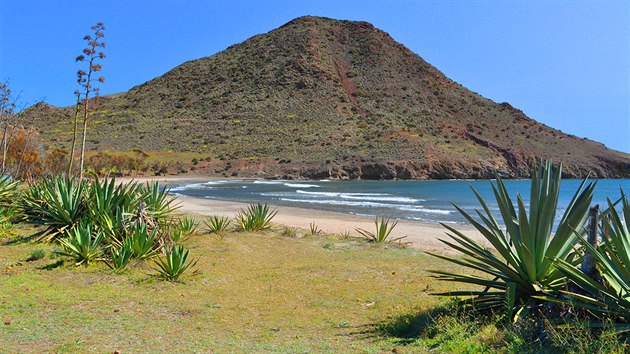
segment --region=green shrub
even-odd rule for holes
[[[37,249],[33,251],[32,251],[28,258],[26,258],[27,263],[28,262],[35,261],[42,259],[46,256],[46,251],[43,249]]]

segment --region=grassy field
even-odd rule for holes
[[[427,293],[446,290],[448,285],[434,282],[425,270],[437,266],[450,267],[414,249],[372,245],[358,239],[343,240],[332,236],[288,238],[275,233],[228,233],[224,239],[199,233],[190,240],[191,254],[198,259],[197,274],[186,276],[180,284],[157,280],[150,265],[140,265],[121,275],[113,275],[104,264],[81,268],[50,257],[55,246],[25,242],[21,236],[33,232],[27,228],[6,239],[0,249],[0,315],[4,323],[0,335],[4,352],[114,352],[160,351],[165,352],[199,351],[240,352],[264,351],[293,352],[371,352],[390,351],[400,345],[403,338],[385,336],[382,327],[396,327],[395,319],[434,308],[441,300]],[[47,256],[39,260],[27,262],[29,255],[36,249],[46,249]]]

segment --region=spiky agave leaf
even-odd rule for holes
[[[68,236],[69,237],[60,239],[59,241],[63,248],[63,251],[57,252],[58,254],[74,258],[76,265],[83,264],[87,266],[91,262],[98,260],[102,253],[101,243],[103,236],[100,232],[93,235],[92,225],[85,221],[76,225],[67,232]]]
[[[547,297],[540,297],[548,300],[567,304],[581,308],[587,311],[603,320],[612,318],[615,322],[614,327],[620,332],[630,332],[630,204],[622,190],[622,218],[615,208],[615,204],[608,200],[609,207],[607,210],[608,218],[604,218],[602,222],[602,244],[597,249],[580,236],[580,243],[594,256],[598,270],[602,278],[602,282],[595,280],[564,260],[560,259],[554,259],[554,264],[567,278],[581,289],[582,293],[576,293],[567,291],[563,292],[569,297],[569,301]],[[604,322],[593,322],[590,326],[601,327],[609,324]]]
[[[46,230],[42,234],[39,240],[51,241],[64,233],[84,218],[88,210],[85,200],[86,183],[67,177],[54,176],[45,178],[39,183],[34,185],[26,192],[22,201],[22,209],[30,221],[47,226]]]
[[[389,238],[393,230],[397,225],[399,221],[392,222],[390,219],[380,218],[376,217],[374,222],[375,226],[375,232],[370,232],[370,231],[358,228],[355,230],[364,237],[371,241],[375,243],[382,243],[393,242],[401,240],[406,237],[400,237],[393,239]]]
[[[245,231],[260,231],[270,229],[272,220],[278,212],[277,210],[271,210],[267,204],[256,203],[258,204],[250,204],[246,210],[241,209],[240,213],[235,217],[240,228]]]
[[[156,260],[157,270],[162,278],[169,281],[175,281],[188,269],[195,266],[197,262],[196,260],[192,260],[188,261],[189,251],[184,248],[184,246],[174,244],[170,249],[167,249],[165,257],[161,257]]]
[[[459,207],[455,207],[495,249],[488,250],[476,241],[449,225],[442,224],[449,232],[450,241],[439,240],[448,246],[462,253],[464,257],[430,254],[473,270],[485,273],[487,277],[439,271],[432,271],[438,279],[465,283],[485,287],[482,291],[463,291],[442,293],[441,295],[462,295],[467,294],[473,296],[468,302],[479,308],[505,308],[508,315],[514,314],[513,320],[523,316],[531,306],[536,304],[535,296],[547,291],[558,291],[563,287],[566,281],[565,275],[552,266],[551,259],[560,259],[574,265],[579,261],[578,256],[573,250],[573,246],[578,242],[578,236],[575,230],[582,230],[588,215],[588,209],[592,200],[595,183],[587,183],[586,178],[575,193],[554,233],[552,233],[559,195],[562,165],[554,169],[550,160],[543,165],[541,162],[532,174],[529,214],[520,195],[515,206],[501,178],[497,176],[496,184],[490,183],[505,227],[505,232],[501,227],[480,194],[472,188],[483,210],[475,210],[480,222]]]
[[[146,208],[150,216],[155,219],[157,223],[161,223],[165,219],[169,217],[180,206],[176,204],[176,200],[173,196],[169,195],[169,189],[160,186],[158,182],[152,182],[144,185],[141,189],[141,198],[146,204]]]
[[[206,226],[209,233],[220,233],[226,231],[230,225],[232,221],[229,217],[225,216],[222,217],[218,215],[212,215],[205,220],[204,223]]]

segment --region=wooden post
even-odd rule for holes
[[[589,222],[588,229],[587,242],[591,245],[596,249],[598,245],[598,238],[599,210],[599,205],[595,205],[594,207],[590,208],[589,213]],[[589,276],[594,277],[596,272],[595,265],[595,256],[591,252],[587,250],[584,256],[581,267],[582,272]]]

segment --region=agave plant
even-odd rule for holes
[[[67,232],[68,236],[67,239],[63,238],[59,241],[63,248],[63,251],[57,252],[58,254],[74,258],[77,265],[83,264],[87,266],[91,262],[98,260],[102,253],[101,243],[102,239],[102,233],[98,233],[94,236],[92,232],[92,225],[85,221],[76,225]]]
[[[3,173],[0,177],[0,206],[6,209],[14,203],[18,194],[17,190],[18,182],[13,179],[9,176]]]
[[[538,168],[532,172],[529,217],[521,196],[517,195],[517,206],[515,207],[502,180],[497,175],[496,184],[491,184],[505,226],[503,230],[478,192],[472,188],[484,212],[476,210],[481,223],[457,206],[455,207],[495,249],[490,250],[468,236],[448,225],[442,224],[449,232],[450,241],[440,240],[445,244],[464,254],[464,257],[454,257],[430,253],[435,256],[476,271],[486,273],[487,277],[470,274],[462,274],[436,270],[432,271],[438,279],[484,287],[476,290],[447,292],[439,295],[474,296],[466,302],[479,309],[505,308],[508,318],[517,319],[526,315],[540,300],[534,297],[546,291],[554,292],[562,289],[566,282],[565,276],[552,265],[552,260],[557,259],[573,265],[579,263],[579,255],[572,249],[579,239],[576,230],[583,230],[583,225],[587,218],[589,206],[592,200],[595,183],[583,181],[570,202],[554,233],[554,221],[556,214],[560,187],[562,164],[554,169],[550,160],[543,164],[539,163]]]
[[[192,267],[194,267],[197,261],[188,261],[189,251],[180,245],[173,245],[170,250],[166,250],[166,254],[164,258],[158,258],[156,261],[158,268],[156,268],[162,278],[169,281],[175,281],[187,270]]]
[[[158,230],[156,229],[149,231],[147,225],[143,223],[136,223],[130,235],[123,241],[123,247],[127,248],[131,253],[131,258],[142,259],[147,259],[155,256],[159,252],[157,241]]]
[[[290,227],[287,226],[283,227],[282,234],[283,236],[292,237],[296,237],[298,234],[298,229],[294,227]]]
[[[90,220],[96,225],[98,229],[103,231],[108,241],[116,246],[120,246],[125,233],[125,227],[129,222],[132,214],[137,208],[138,203],[139,185],[135,182],[124,184],[116,184],[115,179],[105,180],[101,182],[97,177],[88,190],[86,201]]]
[[[75,180],[71,178],[57,176],[43,179],[40,183],[32,186],[24,195],[22,207],[31,222],[42,224],[48,227],[42,234],[41,240],[50,241],[70,229],[84,217],[87,211],[87,207],[85,201],[85,195],[86,184]]]
[[[580,236],[581,244],[594,256],[599,273],[603,281],[598,281],[588,276],[568,262],[561,259],[555,259],[554,264],[569,280],[579,286],[582,293],[564,291],[569,297],[571,301],[564,301],[551,297],[543,297],[544,299],[569,304],[588,311],[598,317],[603,318],[612,318],[617,321],[615,328],[621,332],[630,331],[630,203],[622,191],[622,207],[623,221],[613,204],[609,199],[609,218],[605,218],[602,222],[602,243],[597,249]],[[592,323],[591,326],[600,327],[609,323]]]
[[[173,212],[180,206],[175,205],[175,199],[169,195],[169,189],[161,187],[156,181],[152,183],[148,183],[141,188],[141,198],[146,204],[146,208],[150,216],[155,219],[158,223],[163,221]]]
[[[193,234],[197,230],[199,223],[191,218],[184,217],[184,218],[179,219],[179,220],[176,225],[177,229],[181,230],[182,234],[183,232],[184,237],[187,237]]]
[[[107,266],[111,268],[115,273],[122,273],[126,268],[130,262],[132,258],[133,254],[132,250],[126,245],[122,245],[124,246],[114,249],[111,253],[111,261],[106,261]]]
[[[266,230],[271,228],[271,221],[277,213],[277,210],[270,211],[268,204],[251,204],[246,211],[241,208],[241,212],[236,216],[236,220],[240,228],[245,231],[257,231]]]
[[[393,229],[397,226],[398,222],[396,221],[392,223],[389,219],[381,218],[382,219],[375,218],[375,232],[368,231],[363,229],[357,228],[356,231],[366,238],[372,242],[377,243],[383,243],[399,241],[406,237],[399,237],[394,239],[390,238]]]
[[[206,226],[209,233],[215,233],[219,234],[226,231],[230,225],[232,221],[229,217],[216,215],[211,215],[213,216],[208,217],[204,222]]]
[[[321,234],[322,230],[314,223],[310,222],[309,225],[310,235],[314,235],[313,236]]]

